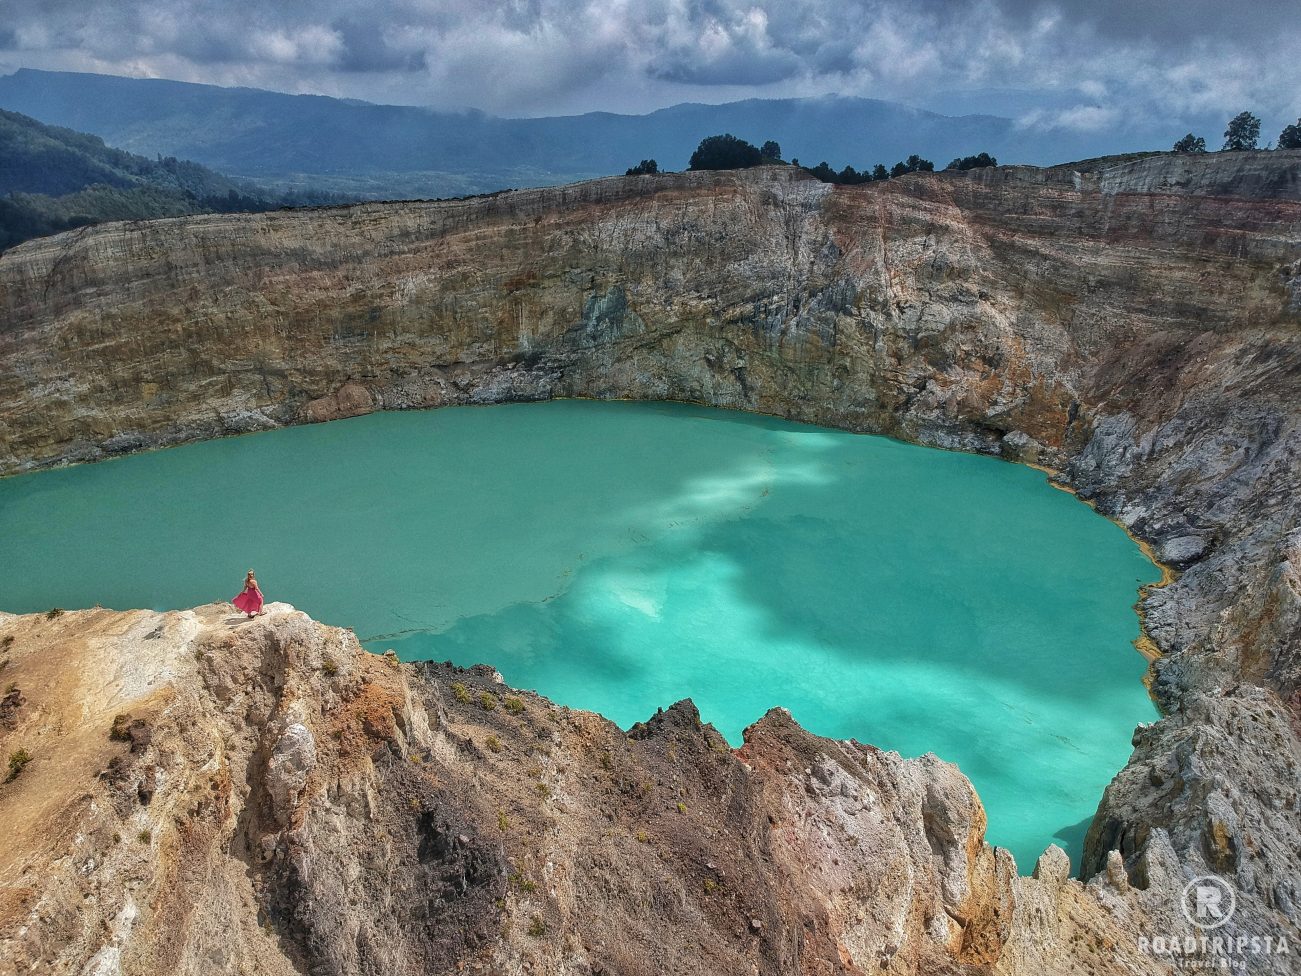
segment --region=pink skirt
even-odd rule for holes
[[[259,589],[246,589],[232,601],[234,606],[239,610],[245,613],[256,613],[262,610],[263,604],[263,596]]]

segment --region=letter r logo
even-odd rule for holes
[[[1204,930],[1218,928],[1230,920],[1236,907],[1236,893],[1231,885],[1222,878],[1208,875],[1195,878],[1182,888],[1181,909],[1186,919],[1195,926]]]
[[[1223,917],[1220,907],[1222,893],[1220,889],[1214,886],[1198,885],[1196,889],[1196,915],[1199,920],[1219,919]]]

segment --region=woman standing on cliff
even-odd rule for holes
[[[251,568],[246,575],[243,591],[232,601],[235,608],[245,613],[249,619],[265,613],[263,609],[264,599],[253,572]]]

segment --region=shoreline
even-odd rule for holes
[[[854,435],[880,437],[905,445],[992,459],[1026,467],[1043,473],[1049,486],[1071,495],[1103,518],[1117,525],[1159,571],[1160,579],[1137,587],[1137,597],[1132,607],[1139,620],[1139,634],[1130,644],[1150,664],[1142,680],[1151,697],[1153,676],[1152,665],[1165,655],[1147,631],[1143,606],[1149,592],[1167,586],[1178,578],[1178,571],[1159,560],[1151,544],[1118,520],[1099,512],[1093,500],[1081,498],[1076,488],[1066,482],[1060,470],[1040,463],[1015,460],[995,453],[921,442],[874,430],[863,430],[798,419],[776,413],[671,397],[650,399],[618,396],[605,397],[574,394],[527,400],[508,400],[489,403],[448,403],[415,407],[377,408],[355,416],[367,416],[380,413],[402,413],[440,410],[446,407],[488,407],[518,404],[570,401],[641,404],[679,404],[750,417],[765,418]],[[65,460],[25,470],[0,473],[0,480],[43,472],[97,464],[122,458],[180,447],[304,426],[332,423],[356,417],[338,417],[320,421],[298,420],[262,429],[146,446],[89,460]]]
[[[1132,608],[1139,620],[1139,634],[1131,643],[1134,648],[1148,663],[1142,681],[1159,713],[1164,717],[1167,713],[1155,696],[1153,689],[1155,679],[1154,666],[1165,654],[1147,630],[1146,615],[1143,605],[1151,591],[1166,587],[1178,579],[1179,572],[1159,559],[1150,543],[1137,535],[1127,525],[1098,511],[1094,500],[1081,498],[1077,490],[1063,479],[1060,472],[1050,467],[1030,462],[1019,462],[1046,474],[1049,485],[1072,496],[1102,517],[1118,526],[1160,572],[1160,580],[1140,585],[1137,589],[1138,596]]]

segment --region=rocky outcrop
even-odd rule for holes
[[[91,611],[4,619],[8,678],[28,694],[4,743],[33,757],[0,792],[0,815],[13,831],[0,854],[0,972],[339,973],[446,972],[704,973],[987,972],[998,961],[1013,927],[1014,865],[983,842],[984,811],[957,768],[930,756],[909,760],[859,744],[817,739],[777,710],[757,722],[736,752],[684,701],[625,734],[608,721],[504,688],[491,670],[407,665],[363,652],[350,632],[322,626],[278,603],[255,622],[220,605],[176,613]]]
[[[610,722],[505,687],[492,669],[406,664],[364,652],[351,632],[318,624],[284,604],[252,622],[223,604],[170,613],[99,610],[0,618],[6,679],[26,693],[0,745],[30,758],[0,789],[0,814],[9,829],[0,859],[0,973],[349,974],[428,972],[627,974],[1101,974],[1175,971],[1139,941],[1144,933],[1191,934],[1162,887],[1179,878],[1179,860],[1163,840],[1141,887],[1132,885],[1116,854],[1088,885],[1071,879],[1067,856],[1050,847],[1030,877],[1017,877],[1009,854],[984,843],[984,811],[965,776],[933,755],[908,760],[869,746],[814,737],[776,709],[755,724],[735,751],[684,701],[623,733]]]
[[[1301,696],[1301,415],[1295,395],[1301,382],[1301,153],[1275,152],[1102,161],[1043,170],[1018,167],[908,177],[861,187],[827,187],[784,169],[624,178],[452,203],[411,203],[103,226],[21,246],[0,258],[0,470],[9,472],[238,431],[389,409],[567,396],[672,398],[753,410],[1043,464],[1087,500],[1123,523],[1180,571],[1169,586],[1146,593],[1141,606],[1155,662],[1152,689],[1169,717],[1136,735],[1136,755],[1104,797],[1082,865],[1089,885],[1061,881],[1058,861],[1041,862],[1040,878],[1009,882],[1021,921],[1008,929],[999,864],[970,849],[964,892],[950,869],[931,877],[930,920],[919,926],[881,887],[844,901],[901,933],[895,954],[919,967],[932,951],[958,965],[1041,966],[1054,958],[1116,960],[1117,971],[1148,971],[1125,961],[1143,924],[1180,933],[1179,889],[1206,868],[1232,879],[1239,899],[1230,933],[1298,932],[1297,712]],[[329,758],[303,717],[287,717],[265,749],[279,772],[257,815],[272,825]],[[891,778],[891,794],[911,796],[942,769],[889,772],[875,760],[869,776]],[[829,780],[867,776],[866,753],[836,751]],[[782,971],[782,956],[727,957],[731,971]],[[952,789],[944,788],[919,823],[953,821]],[[786,742],[776,715],[747,744]],[[754,824],[721,820],[718,837],[747,838]],[[747,847],[744,857],[778,870],[776,849]],[[662,876],[639,864],[621,877],[634,886]],[[1275,957],[1246,958],[1256,971],[1286,971]],[[936,857],[967,841],[938,832]],[[786,923],[755,915],[761,933]],[[542,968],[565,971],[559,955]]]

